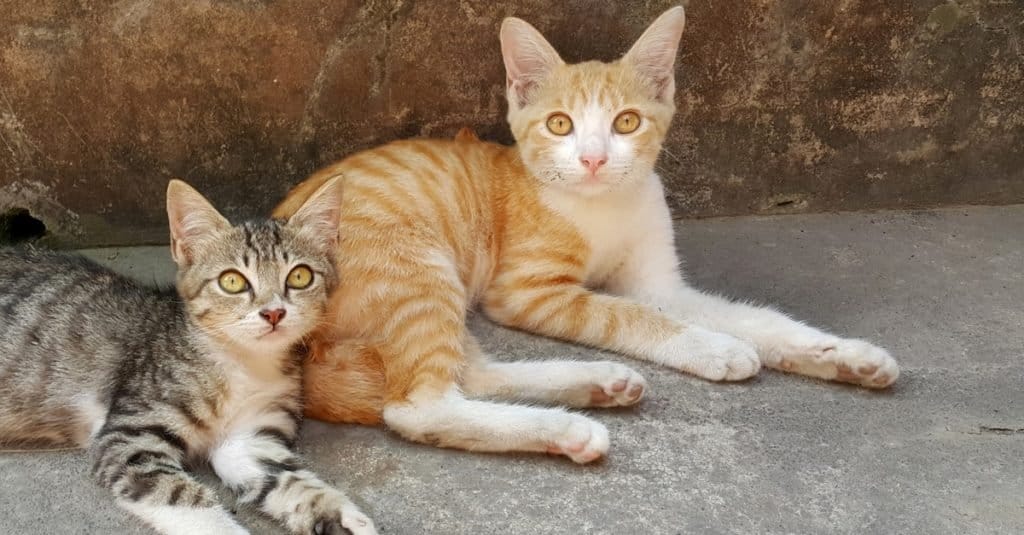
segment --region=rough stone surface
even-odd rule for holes
[[[870,338],[891,349],[903,365],[903,376],[890,392],[878,393],[768,372],[745,384],[715,385],[624,358],[650,380],[649,397],[634,409],[590,412],[611,428],[612,454],[604,463],[580,467],[559,458],[531,455],[482,455],[411,444],[381,429],[307,422],[299,445],[316,471],[353,492],[386,534],[509,534],[852,533],[1024,533],[1024,327],[1024,233],[1024,206],[912,212],[715,219],[680,223],[679,237],[693,282],[703,287],[776,304],[811,322],[850,335]],[[146,533],[87,478],[87,465],[81,453],[0,454],[0,533]],[[618,358],[607,354],[505,330],[476,318],[471,326],[491,353],[506,359],[547,357]],[[165,248],[97,249],[89,254],[148,280],[168,281],[172,270]],[[241,511],[242,521],[259,533],[280,532],[248,511]]]
[[[312,169],[362,148],[408,136],[450,136],[460,125],[474,125],[486,138],[508,142],[497,28],[503,16],[520,15],[542,30],[569,61],[614,58],[623,53],[651,20],[677,0],[625,1],[349,1],[270,2],[254,0],[0,0],[0,210],[17,205],[34,211],[59,239],[77,244],[129,244],[162,242],[166,234],[161,198],[168,177],[183,177],[224,205],[232,216],[263,213]],[[844,0],[834,2],[721,0],[688,3],[688,22],[677,73],[679,115],[659,166],[668,182],[670,202],[679,217],[1024,201],[1024,4],[1018,1]]]

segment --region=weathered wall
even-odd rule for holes
[[[474,125],[486,138],[507,141],[497,29],[502,17],[516,14],[534,23],[570,61],[618,56],[672,0],[462,1],[50,0],[0,0],[0,204],[26,207],[59,236],[87,244],[157,242],[166,239],[162,195],[169,176],[186,178],[234,216],[264,213],[292,185],[316,167],[361,148],[402,136],[449,136],[461,125]],[[690,216],[1024,201],[1024,1],[873,0],[801,1],[708,0],[687,2],[688,22],[678,67],[679,114],[660,165],[677,215]]]

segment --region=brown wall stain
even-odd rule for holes
[[[484,138],[508,142],[497,30],[503,16],[522,16],[545,33],[568,61],[616,58],[671,1],[398,1],[123,0],[112,2],[52,0],[0,0],[0,199],[0,212],[15,205],[31,208],[60,239],[83,244],[162,242],[166,237],[162,197],[168,177],[191,181],[234,218],[265,214],[287,189],[315,168],[356,150],[405,136],[451,136],[461,125],[474,125]],[[1018,1],[722,0],[686,3],[689,15],[677,72],[679,112],[659,164],[675,214],[681,217],[1024,201],[1024,4]]]

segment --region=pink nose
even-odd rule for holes
[[[593,175],[602,166],[607,163],[607,157],[604,155],[584,155],[579,158],[581,162]]]
[[[270,325],[275,326],[285,317],[286,311],[282,307],[277,309],[265,309],[260,311],[260,314]]]

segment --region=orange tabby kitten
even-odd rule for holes
[[[589,462],[607,453],[607,429],[589,418],[562,410],[477,400],[482,397],[543,402],[577,407],[630,405],[640,400],[646,383],[635,371],[613,362],[492,362],[483,356],[465,325],[467,309],[479,305],[488,317],[507,326],[617,352],[662,364],[715,381],[745,379],[757,373],[762,363],[772,368],[875,388],[889,386],[899,373],[889,353],[868,343],[829,335],[771,310],[736,303],[691,289],[680,276],[670,215],[654,165],[674,111],[674,60],[684,23],[683,8],[677,7],[661,15],[620,61],[566,65],[538,31],[520,19],[507,19],[501,27],[501,45],[507,72],[508,117],[517,147],[483,143],[466,130],[454,140],[404,140],[359,153],[316,173],[292,191],[274,215],[288,218],[323,182],[340,175],[345,179],[338,260],[343,279],[330,304],[334,323],[320,332],[306,370],[309,415],[322,420],[368,423],[381,422],[411,440],[479,451],[532,451],[564,454],[577,462]]]

